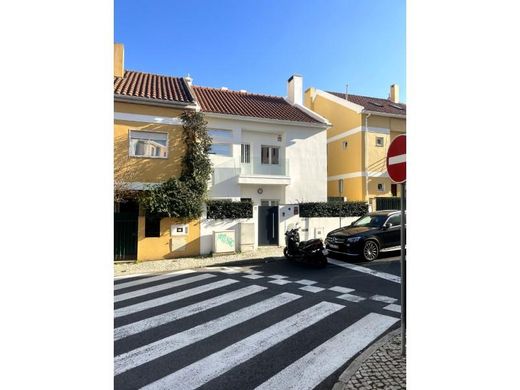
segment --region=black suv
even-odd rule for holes
[[[325,239],[325,243],[326,247],[329,252],[351,255],[362,255],[366,261],[372,261],[376,259],[380,252],[396,250],[400,250],[401,228],[401,212],[396,210],[386,210],[366,214],[348,226],[336,229],[330,232]]]

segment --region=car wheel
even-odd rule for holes
[[[378,258],[379,250],[378,244],[375,241],[371,240],[367,240],[369,241],[366,241],[363,247],[363,256],[366,261],[372,261]]]

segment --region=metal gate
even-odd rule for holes
[[[278,245],[278,206],[259,206],[258,215],[258,245]]]
[[[400,197],[376,197],[376,210],[400,210],[401,206],[400,205]]]
[[[114,260],[137,260],[137,241],[139,208],[137,202],[128,202],[119,204],[119,209],[114,214]]]

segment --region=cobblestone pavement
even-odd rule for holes
[[[401,357],[401,336],[399,334],[394,336],[376,350],[369,358],[364,361],[354,375],[342,382],[340,376],[340,382],[337,382],[332,390],[361,390],[378,389],[391,390],[406,389],[406,357]]]
[[[212,265],[238,261],[257,260],[270,257],[283,257],[283,247],[259,247],[256,251],[247,253],[240,253],[231,255],[211,257],[213,256],[203,256],[187,258],[167,259],[163,260],[136,262],[122,262],[114,264],[114,275],[117,276],[137,274],[174,271],[182,269],[204,267]]]

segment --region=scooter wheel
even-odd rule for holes
[[[326,257],[321,258],[318,262],[317,265],[320,268],[325,268],[327,266],[328,262]]]
[[[291,256],[287,247],[285,247],[283,251],[283,253],[286,259],[291,259],[294,257],[292,256]]]

